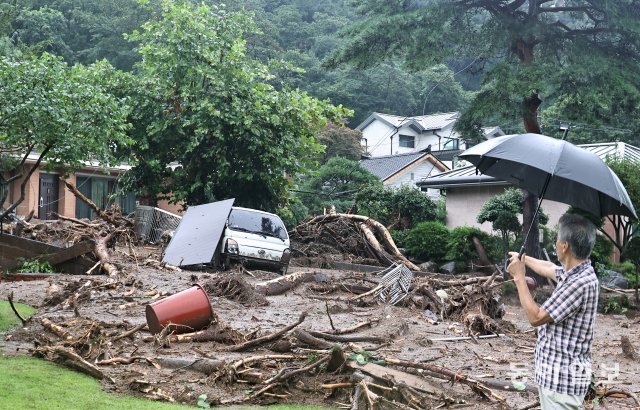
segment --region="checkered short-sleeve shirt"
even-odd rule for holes
[[[557,286],[553,293],[544,303],[542,307],[554,321],[538,328],[538,338],[534,356],[536,369],[535,376],[536,382],[542,387],[560,393],[583,396],[586,394],[591,378],[591,352],[599,289],[598,279],[588,259],[567,272],[560,268],[556,270]]]

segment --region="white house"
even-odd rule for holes
[[[460,115],[459,111],[447,113],[408,117],[377,113],[372,114],[356,128],[363,133],[362,143],[365,152],[371,157],[375,157],[413,153],[425,150],[430,148],[435,157],[440,157],[435,153],[443,151],[456,151],[465,149],[466,145],[458,133],[452,129]],[[483,129],[486,138],[505,135],[499,126]],[[446,160],[441,159],[449,168],[453,168],[453,158],[449,165]]]

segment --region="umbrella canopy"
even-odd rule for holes
[[[589,212],[597,216],[622,215],[637,218],[636,212],[626,190],[617,176],[597,155],[564,141],[537,134],[519,134],[499,137],[488,140],[466,150],[459,157],[472,163],[482,173],[511,183],[540,197],[568,204]]]

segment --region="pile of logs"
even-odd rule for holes
[[[348,255],[352,258],[358,257],[376,261],[382,266],[387,266],[394,262],[402,263],[410,269],[416,271],[421,270],[406,258],[398,249],[394,241],[386,227],[373,219],[366,216],[351,214],[328,214],[315,217],[300,224],[290,233],[291,239],[297,244],[296,250],[306,256],[317,256],[329,253]]]

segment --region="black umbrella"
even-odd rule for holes
[[[617,176],[597,155],[563,140],[555,139],[542,135],[530,133],[498,137],[488,140],[466,150],[459,157],[472,163],[482,173],[511,183],[540,197],[535,217],[544,198],[568,204],[589,212],[597,216],[622,215],[637,218],[636,212],[626,190]]]

